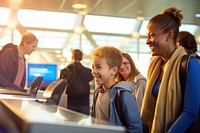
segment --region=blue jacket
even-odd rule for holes
[[[127,128],[127,132],[130,133],[142,133],[142,124],[136,101],[135,97],[132,93],[135,88],[135,87],[132,83],[123,81],[121,81],[113,86],[111,90],[110,111],[110,123],[113,124],[117,125],[122,126],[122,124],[119,117],[117,113],[115,102],[115,97],[118,93],[119,91],[123,91],[121,98],[122,105],[122,109],[124,116],[124,118],[127,124],[126,126]],[[99,86],[95,91],[94,93],[93,104],[92,112],[92,116],[95,117],[95,109],[96,99],[97,99],[100,88]]]
[[[17,86],[13,84],[15,80],[17,74],[18,68],[18,51],[17,46],[11,43],[10,43],[6,45],[5,45],[0,52],[0,86],[3,87],[7,87],[15,89],[19,89],[18,88]],[[24,89],[26,78],[26,73],[24,73],[21,85]]]
[[[197,118],[199,113],[200,105],[200,69],[200,65],[197,59],[195,58],[191,58],[189,61],[188,68],[187,79],[186,83],[185,90],[184,104],[183,111],[176,121],[173,124],[169,130],[168,133],[183,133]]]

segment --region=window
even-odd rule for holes
[[[137,21],[136,19],[126,18],[109,17],[105,16],[101,16],[87,15],[85,18],[84,24],[89,31],[92,32],[112,33],[125,34],[130,34],[134,31],[136,27]]]
[[[21,9],[18,12],[18,18],[21,24],[26,27],[35,27],[42,28],[59,29],[73,29],[75,25],[77,22],[77,20],[80,24],[82,16],[70,13],[53,12],[47,11],[28,10],[27,10]]]

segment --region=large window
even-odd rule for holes
[[[121,18],[113,17],[101,16],[87,15],[85,18],[84,24],[89,31],[92,32],[112,33],[125,34],[132,34],[133,31],[137,28],[136,25],[138,22],[137,20],[129,18]]]
[[[59,32],[44,31],[30,30],[29,31],[33,33],[37,36],[39,41],[38,43],[38,47],[41,48],[56,49],[61,49],[65,47],[67,39],[69,35],[69,33]]]
[[[80,23],[81,17],[80,15],[69,13],[54,12],[46,11],[27,10],[25,10],[21,9],[21,10],[18,11],[18,18],[21,24],[26,27],[35,27],[42,28],[59,29],[73,29],[76,25],[76,24]]]

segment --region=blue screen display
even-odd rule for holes
[[[29,84],[35,79],[35,77],[39,76],[43,76],[43,80],[42,82],[43,84],[47,84],[57,79],[57,65],[55,64],[28,64],[27,70],[28,78],[27,77],[28,81],[28,85]]]

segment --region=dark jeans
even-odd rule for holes
[[[70,109],[74,111],[76,111],[80,113],[82,113],[88,115],[89,115],[89,106],[68,106],[68,109]]]

